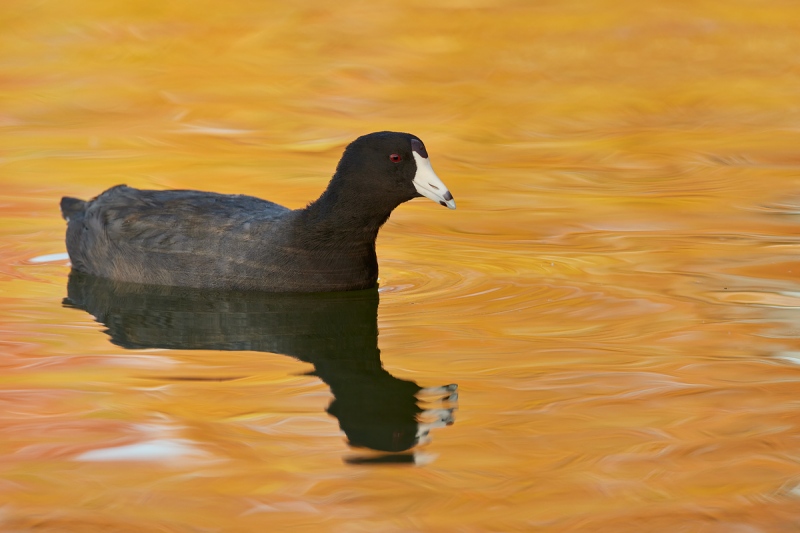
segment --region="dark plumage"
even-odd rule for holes
[[[406,133],[380,132],[359,137],[347,147],[327,188],[319,199],[296,211],[256,197],[185,190],[155,191],[116,186],[88,201],[65,197],[61,201],[61,212],[68,222],[66,242],[73,269],[110,279],[139,283],[205,288],[291,292],[343,291],[375,287],[379,271],[374,246],[378,231],[397,205],[422,195],[455,209],[453,197],[431,168],[424,145],[417,137]]]

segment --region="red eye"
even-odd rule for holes
[[[400,163],[398,162],[402,161],[402,157],[398,154],[391,154],[390,156],[390,160],[395,163]]]

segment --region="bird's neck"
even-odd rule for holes
[[[334,187],[335,177],[321,196],[300,212],[305,227],[316,234],[321,242],[329,242],[336,246],[342,245],[346,246],[373,245],[380,229],[396,206],[388,204],[380,199],[358,191],[352,191],[345,187]]]

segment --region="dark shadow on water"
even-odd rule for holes
[[[284,354],[314,365],[313,374],[329,386],[334,398],[326,411],[337,419],[351,446],[396,454],[347,460],[353,464],[413,463],[407,451],[428,440],[430,429],[452,424],[457,387],[453,385],[423,389],[414,382],[397,378],[383,369],[378,346],[377,314],[379,298],[377,289],[337,293],[285,294],[217,291],[120,283],[72,271],[63,305],[84,310],[105,326],[112,343],[128,349],[160,348],[165,349],[244,350]],[[419,395],[445,402],[439,409],[422,409]],[[199,378],[175,376],[174,381],[195,380]],[[217,381],[230,378],[200,378]]]

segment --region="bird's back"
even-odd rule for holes
[[[244,195],[230,195],[184,190],[157,191],[136,189],[121,185],[110,189],[90,201],[63,198],[61,202],[62,213],[68,224],[66,241],[73,268],[102,277],[139,283],[205,287],[254,288],[248,278],[264,276],[270,269],[269,249],[278,246],[283,238],[282,222],[292,211],[275,203]]]

